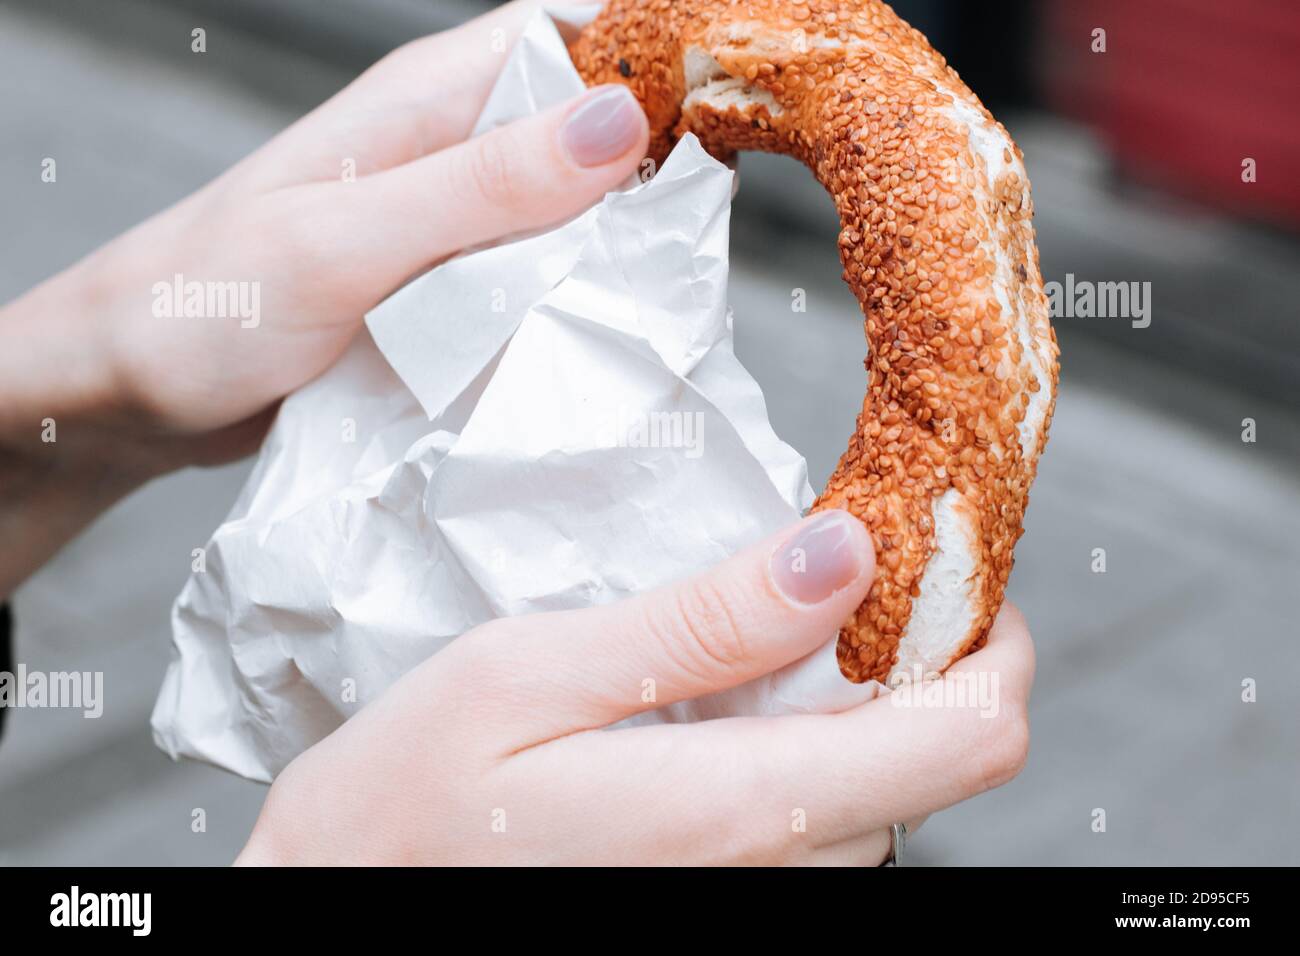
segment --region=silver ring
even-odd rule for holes
[[[882,865],[887,866],[902,866],[904,858],[908,832],[905,823],[897,823],[892,825],[890,829],[891,837],[890,855]]]

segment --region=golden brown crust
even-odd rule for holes
[[[924,37],[875,0],[613,0],[572,45],[573,60],[586,83],[625,83],[637,94],[651,122],[651,157],[660,163],[677,139],[689,130],[719,159],[744,148],[789,154],[806,164],[832,196],[842,221],[839,243],[844,278],[862,305],[869,344],[868,385],[855,433],[814,509],[842,506],[868,525],[877,546],[879,571],[870,595],[840,632],[839,658],[843,672],[853,680],[884,679],[900,665],[899,649],[937,544],[936,505],[943,496],[946,517],[967,531],[943,546],[968,548],[974,570],[952,585],[965,596],[930,595],[958,609],[964,630],[938,652],[908,651],[906,663],[941,669],[982,642],[1002,601],[1038,456],[1045,444],[1057,383],[1057,361],[1030,218],[1033,210],[1019,150]]]

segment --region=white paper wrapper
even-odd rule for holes
[[[453,259],[406,286],[369,314],[364,331],[334,369],[287,399],[234,509],[206,546],[206,569],[192,576],[173,607],[174,659],[153,713],[155,740],[169,755],[199,758],[256,780],[271,780],[295,755],[321,739],[410,668],[471,628],[494,617],[607,603],[705,569],[795,519],[813,500],[802,457],[773,434],[760,390],[734,356],[726,296],[731,173],[688,136],[652,179],[619,192],[561,228]],[[733,691],[656,712],[650,720],[839,710],[874,695],[877,687],[851,685],[839,675],[830,634],[825,648],[803,661]],[[583,89],[552,20],[539,14],[518,43],[478,123],[478,132],[562,101]]]

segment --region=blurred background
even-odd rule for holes
[[[1010,593],[1029,618],[1039,651],[1030,764],[1013,784],[932,818],[913,844],[916,861],[931,864],[1300,864],[1300,629],[1294,609],[1300,574],[1300,74],[1300,4],[1284,0],[1053,0],[978,4],[954,0],[915,0],[894,6],[933,40],[1026,152],[1045,280],[1151,283],[1150,326],[1136,329],[1127,318],[1057,318],[1063,376],[1051,444],[1035,484]],[[469,0],[3,0],[0,28],[0,302],[7,300],[214,177],[402,41],[461,22],[492,5]],[[153,748],[147,719],[170,652],[168,613],[196,548],[223,518],[248,471],[248,464],[171,475],[119,504],[15,595],[17,658],[33,670],[103,670],[108,703],[97,722],[64,711],[13,711],[0,752],[0,864],[227,864],[244,843],[265,789],[200,764],[173,764]],[[830,474],[852,428],[863,390],[861,313],[839,278],[834,209],[808,173],[788,159],[745,154],[732,221],[732,295],[739,355],[763,386],[777,433],[807,455],[814,487]],[[58,158],[58,189],[39,182],[40,161]],[[190,53],[190,30],[207,28],[208,53]],[[793,288],[807,290],[808,313],[790,314]],[[206,810],[207,832],[191,832],[192,809]],[[1257,441],[1242,441],[1243,419],[1255,421]],[[1106,572],[1093,571],[1095,548],[1106,549]],[[1094,810],[1106,810],[1106,832],[1093,832]],[[1242,701],[1245,680],[1257,682],[1257,701]]]

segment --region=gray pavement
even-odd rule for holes
[[[1033,625],[1039,672],[1032,705],[1033,751],[1026,771],[1011,785],[932,818],[914,844],[918,860],[936,864],[1059,864],[1300,863],[1300,734],[1300,640],[1292,603],[1300,575],[1300,413],[1205,381],[1128,348],[1063,327],[1064,375],[1051,444],[1036,484],[1010,593]],[[209,767],[172,763],[152,748],[147,719],[168,655],[168,609],[187,572],[190,552],[224,516],[248,468],[240,466],[170,475],[123,501],[28,582],[16,596],[19,659],[35,670],[104,670],[109,703],[97,722],[63,711],[15,711],[0,755],[0,862],[15,864],[223,864],[238,852],[265,790]],[[7,226],[0,241],[0,299],[8,298],[211,177],[290,121],[296,108],[205,73],[181,58],[152,57],[7,8],[0,11],[0,204]],[[863,343],[856,305],[840,282],[833,247],[794,243],[749,231],[746,189],[764,180],[742,174],[732,286],[738,353],[764,387],[776,431],[807,455],[815,484],[829,474],[848,436],[861,396]],[[1079,189],[1077,177],[1029,154],[1044,236],[1052,235],[1052,190]],[[290,60],[281,66],[305,88],[331,89],[345,79],[318,64]],[[38,183],[40,158],[59,157],[58,189]],[[793,287],[807,289],[809,312],[792,316],[788,304]],[[1240,442],[1240,420],[1258,420],[1259,443]],[[1090,571],[1093,548],[1107,550],[1106,574]],[[1081,243],[1068,261],[1086,275],[1088,247]],[[1258,702],[1241,702],[1241,683],[1258,681]],[[1089,829],[1095,807],[1107,811],[1107,832]],[[190,829],[196,807],[206,812],[207,832]]]

